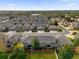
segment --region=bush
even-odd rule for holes
[[[10,30],[6,27],[3,31],[2,29],[2,32],[8,32]]]
[[[60,29],[57,29],[58,32],[62,32],[64,30]]]
[[[45,32],[50,32],[50,31],[46,26],[44,29]]]
[[[37,32],[37,27],[34,27],[32,30],[32,32]]]
[[[34,37],[32,40],[32,48],[35,49],[39,49],[39,44],[40,46],[39,41],[38,39]]]
[[[76,46],[79,46],[79,38],[77,40],[76,38],[73,42],[75,47]]]
[[[53,24],[54,25],[58,26],[58,21],[54,21]]]
[[[17,55],[14,51],[11,55],[10,54],[8,59],[15,59]]]
[[[18,32],[24,32],[25,30],[22,26],[20,27],[15,31]]]
[[[76,35],[77,33],[78,32],[73,32],[72,35]]]
[[[0,59],[8,59],[8,57],[7,53],[3,52],[0,52]]]
[[[72,51],[72,46],[65,46],[62,48],[60,48],[59,53],[58,55],[59,59],[72,59],[72,58],[74,54],[73,49]]]
[[[26,59],[27,54],[26,56],[25,51],[25,50],[23,46],[19,47],[16,46],[21,45],[20,43],[19,43],[15,45],[15,48],[13,52],[9,55],[9,59]]]

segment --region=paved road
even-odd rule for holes
[[[62,32],[55,32],[57,31],[53,32],[23,32],[19,34],[23,34],[31,35],[40,36],[38,35],[42,36],[47,36],[45,35],[50,36],[55,35],[64,36],[68,34],[70,34],[70,33],[67,29],[63,28],[64,31]],[[13,32],[9,32],[6,34],[10,34],[13,33],[14,35],[14,33],[18,34],[20,33]]]
[[[4,23],[10,20],[4,20],[6,21],[1,21],[0,23]]]
[[[33,35],[38,35],[36,36],[42,35],[46,35],[44,36],[49,35],[50,36],[55,35],[64,36],[68,34],[70,34],[70,33],[67,29],[63,28],[64,31],[62,32],[45,32],[39,33],[35,32],[37,33],[30,32],[32,33],[24,32],[24,34]]]
[[[66,29],[65,28],[60,26],[60,27],[65,31],[60,33],[63,35],[71,34],[70,33],[70,31]]]

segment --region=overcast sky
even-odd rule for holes
[[[79,10],[79,0],[0,0],[0,10]]]

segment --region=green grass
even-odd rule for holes
[[[79,55],[74,55],[72,59],[79,59]]]
[[[32,52],[28,53],[28,54],[27,58],[30,59],[56,59],[56,57],[55,52]]]

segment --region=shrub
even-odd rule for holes
[[[44,29],[45,32],[50,32],[50,31],[46,26]]]
[[[32,30],[32,32],[37,32],[37,27],[34,27]]]
[[[39,49],[39,40],[38,39],[34,37],[32,40],[32,48],[35,49]]]
[[[58,32],[62,32],[64,30],[60,29],[57,29]]]
[[[72,35],[76,35],[77,33],[78,32],[73,32]]]

